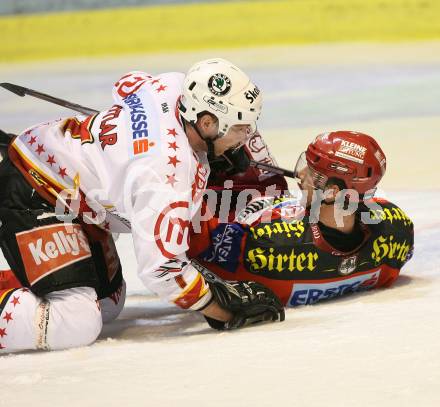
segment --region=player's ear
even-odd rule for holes
[[[216,135],[217,133],[217,122],[218,122],[217,118],[213,115],[207,112],[203,112],[201,113],[200,113],[198,118],[197,123],[199,127],[203,132],[204,134],[209,135]]]
[[[338,193],[343,190],[346,189],[346,185],[344,181],[338,178],[332,177],[327,180],[327,182],[324,191],[325,202],[328,203],[333,203],[336,201]]]

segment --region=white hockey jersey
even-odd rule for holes
[[[114,232],[132,233],[138,264],[138,273],[145,286],[163,298],[183,308],[200,309],[212,298],[208,286],[197,270],[192,267],[186,255],[189,245],[190,221],[199,209],[209,174],[209,167],[205,153],[195,153],[190,146],[176,112],[176,104],[181,92],[184,73],[166,73],[154,77],[142,72],[131,72],[120,79],[113,88],[114,106],[93,116],[76,116],[38,125],[19,135],[12,144],[12,150],[20,164],[36,183],[57,198],[62,207],[67,200],[70,207],[79,206],[85,220],[92,221]],[[73,198],[82,197],[82,201]],[[84,207],[84,197],[87,203]]]

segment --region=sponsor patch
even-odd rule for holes
[[[205,96],[203,99],[208,105],[212,110],[222,112],[220,113],[227,114],[228,110],[228,108],[225,104],[217,102],[214,99],[214,97],[211,97]]]
[[[235,272],[238,266],[240,254],[241,241],[244,233],[240,225],[234,224],[221,224],[211,232],[211,237],[212,243],[208,249],[199,256],[203,261],[215,263],[224,269],[230,272]]]
[[[391,260],[395,259],[400,262],[405,263],[408,255],[411,249],[411,245],[406,240],[402,241],[396,241],[394,235],[385,236],[381,235],[373,241],[373,251],[371,257],[377,264],[381,263],[385,259]]]
[[[244,93],[245,98],[252,104],[257,98],[260,93],[260,91],[258,87],[256,85],[254,88],[249,90]]]
[[[328,299],[344,295],[349,293],[358,292],[370,289],[377,285],[380,275],[381,270],[379,269],[374,272],[358,276],[330,282],[322,283],[318,282],[314,283],[294,284],[293,290],[288,302],[289,305],[292,306],[312,304],[322,300]]]
[[[357,255],[355,255],[343,259],[340,265],[338,270],[340,274],[345,275],[347,275],[355,271],[357,267]]]
[[[267,248],[265,247],[256,247],[246,251],[246,256],[245,260],[247,269],[252,273],[262,275],[269,278],[284,279],[291,279],[291,273],[298,272],[312,272],[316,269],[319,256],[317,252],[306,252],[293,248],[289,250],[278,250],[274,247]]]
[[[133,157],[137,157],[147,155],[154,149],[158,150],[160,141],[159,137],[160,131],[157,120],[148,120],[150,113],[156,111],[155,103],[147,92],[142,92],[142,100],[135,92],[123,99],[128,111],[129,121],[129,126],[131,133],[132,140],[129,144],[129,154]]]
[[[362,164],[364,163],[364,159],[367,149],[367,148],[356,143],[347,141],[346,140],[342,140],[340,145],[338,151],[335,152],[335,156],[339,157]]]
[[[412,221],[406,214],[404,211],[397,207],[392,207],[390,208],[384,207],[381,209],[370,209],[370,218],[374,220],[380,219],[391,223],[396,222],[402,222],[406,226],[412,225]]]
[[[227,94],[230,90],[231,88],[231,82],[229,78],[225,75],[221,73],[217,73],[215,74],[209,78],[208,83],[208,87],[211,92],[212,93],[217,96],[223,96]]]
[[[305,230],[305,226],[303,221],[296,220],[288,221],[283,220],[279,221],[278,220],[271,223],[263,223],[259,224],[254,227],[250,227],[250,231],[252,235],[252,237],[256,240],[263,238],[264,239],[270,239],[274,236],[284,236],[288,238],[300,238],[303,234]]]
[[[156,221],[154,229],[154,235],[156,243],[162,254],[170,260],[179,254],[187,251],[189,247],[190,221],[188,218],[189,214],[189,202],[185,201],[179,201],[172,203],[162,210]]]
[[[75,262],[91,257],[91,253],[88,241],[79,225],[70,223],[65,223],[39,227],[28,231],[17,233],[16,238],[23,262],[26,274],[30,285],[34,284],[44,277]]]
[[[118,136],[116,128],[117,126],[115,121],[119,116],[123,106],[115,105],[112,108],[108,110],[106,114],[102,117],[100,125],[99,140],[103,151],[107,145],[113,145],[118,141]]]

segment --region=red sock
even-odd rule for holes
[[[11,270],[0,270],[0,290],[8,289],[13,288],[21,288],[22,286]]]

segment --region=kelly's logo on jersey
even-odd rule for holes
[[[29,283],[32,285],[49,274],[80,260],[90,257],[91,253],[88,241],[79,225],[70,223],[45,226],[22,232],[16,234],[17,243],[22,257],[24,266]]]

